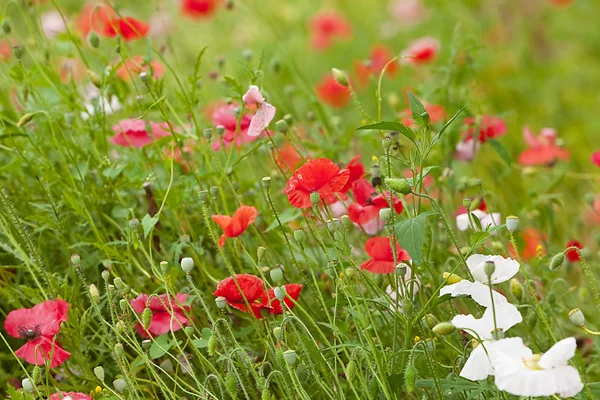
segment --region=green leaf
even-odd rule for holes
[[[152,344],[149,350],[149,354],[152,359],[156,359],[162,356],[167,353],[169,349],[173,346],[174,342],[170,342],[168,333],[163,335],[158,336]]]
[[[416,144],[416,138],[415,134],[412,130],[401,123],[392,121],[383,121],[378,123],[361,126],[356,130],[366,130],[368,129],[379,130],[396,131],[406,137],[412,142]]]
[[[468,105],[464,105],[459,111],[455,113],[453,117],[449,119],[441,129],[433,138],[431,143],[431,147],[432,147],[436,144],[442,139],[442,135],[444,132],[450,125],[459,115],[463,110],[465,110]]]
[[[295,208],[289,208],[283,212],[279,215],[279,219],[284,226],[289,222],[299,219],[302,213],[301,211]],[[268,232],[279,227],[277,220],[274,220],[267,228],[264,232]]]
[[[500,156],[504,161],[509,169],[511,168],[512,160],[510,155],[502,143],[496,140],[488,140],[487,142],[489,143]]]
[[[424,121],[422,115],[422,114],[427,112],[423,105],[413,93],[409,91],[408,93],[409,101],[413,119],[420,125],[424,125]]]
[[[146,238],[154,226],[158,223],[159,219],[158,216],[151,217],[149,216],[151,215],[147,214],[143,217],[142,222],[142,224],[144,235]]]
[[[426,218],[430,215],[435,214],[435,212],[427,212],[420,214],[416,217],[396,223],[395,230],[396,235],[400,244],[409,254],[414,263],[421,264],[422,260],[422,250],[426,228],[425,225]]]

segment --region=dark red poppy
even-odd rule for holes
[[[488,139],[494,139],[507,133],[507,126],[504,120],[497,116],[484,115],[481,119],[478,136],[480,142],[484,142]],[[463,123],[468,127],[466,140],[470,139],[474,136],[477,125],[475,117],[466,117]]]
[[[327,158],[320,158],[310,160],[305,163],[293,173],[287,183],[285,192],[291,205],[297,208],[308,208],[312,206],[310,196],[312,192],[317,192],[321,199],[340,191],[348,180],[350,173],[349,169],[340,169],[337,165]]]
[[[330,47],[335,39],[347,39],[351,37],[352,32],[352,28],[348,20],[342,15],[336,12],[320,12],[312,17],[309,22],[309,29],[311,32],[311,44],[314,50],[323,51]]]
[[[121,121],[112,127],[115,134],[111,139],[111,143],[124,147],[131,147],[142,148],[152,143],[153,141],[163,137],[172,135],[171,134],[168,123],[162,123],[148,122],[152,132],[148,132],[146,128],[146,123],[142,120],[136,120],[128,119]]]
[[[145,37],[149,31],[149,24],[143,21],[130,17],[126,17],[122,18],[110,19],[104,26],[102,34],[108,37],[112,37],[121,36],[126,41],[136,40]]]
[[[592,153],[590,160],[591,158],[592,164],[593,162],[596,166],[600,167],[600,150],[599,150]]]
[[[365,247],[366,252],[372,259],[361,264],[360,268],[376,274],[388,274],[394,272],[396,265],[394,261],[393,251],[388,237],[374,237],[367,240]],[[408,253],[400,247],[400,246],[397,242],[396,245],[397,262],[410,260]]]
[[[70,353],[61,348],[54,338],[59,332],[61,323],[67,321],[67,313],[70,305],[65,301],[60,299],[45,301],[30,308],[23,308],[11,311],[6,318],[4,326],[9,335],[16,338],[27,339],[27,343],[15,352],[18,357],[33,365],[44,365],[48,359],[51,369],[65,362],[69,358]]]
[[[580,252],[574,249],[571,249],[565,252],[565,254],[566,258],[571,262],[578,262],[582,259],[581,258]],[[579,242],[576,240],[571,240],[566,243],[565,249],[569,248],[570,247],[575,247],[578,249],[582,249],[583,245]]]
[[[77,26],[84,37],[87,37],[92,30],[100,34],[104,32],[105,28],[109,21],[117,18],[117,15],[114,9],[106,3],[98,1],[99,2],[91,2],[84,6],[81,11],[77,20]]]
[[[225,244],[225,239],[240,236],[247,228],[251,224],[255,221],[258,213],[256,207],[248,206],[241,204],[232,217],[225,215],[213,215],[212,219],[223,229],[223,233],[220,238],[218,243],[221,247]]]
[[[172,331],[177,331],[181,329],[188,323],[188,319],[185,315],[185,311],[190,311],[190,306],[183,305],[187,299],[188,295],[177,293],[175,297],[164,294],[157,296],[150,296],[146,294],[139,294],[135,299],[129,300],[134,311],[138,314],[142,314],[147,306],[152,312],[152,318],[149,326],[147,330],[152,336],[159,336]],[[141,337],[149,337],[145,329],[139,323],[135,326]]]
[[[351,96],[348,87],[342,85],[336,81],[332,74],[326,74],[322,79],[320,83],[316,85],[315,89],[318,97],[322,102],[333,107],[340,108],[344,107],[349,103]]]
[[[49,396],[48,400],[62,400],[67,398],[67,397],[73,400],[93,400],[93,398],[89,395],[84,393],[78,392],[62,392],[61,394],[57,393],[54,393]]]
[[[239,310],[254,314],[257,318],[261,318],[260,310],[264,308],[269,308],[266,304],[266,294],[263,281],[256,276],[249,274],[236,274],[235,276],[226,278],[219,282],[216,291],[212,294],[219,297],[224,297],[229,305]],[[246,302],[251,306],[249,310]]]
[[[221,2],[220,0],[181,0],[181,13],[190,17],[197,19],[208,18],[212,16],[218,8],[218,7]]]
[[[275,296],[274,289],[272,288],[267,291],[267,298],[270,302],[270,312],[274,315],[278,315],[283,313],[283,309],[280,301]],[[300,295],[303,285],[299,284],[288,284],[284,285],[287,296],[288,295],[295,301],[297,301]],[[286,296],[284,302],[289,310],[294,308],[295,303]]]
[[[346,193],[351,189],[354,182],[362,178],[365,174],[365,169],[364,165],[360,161],[360,155],[356,155],[345,167],[349,172],[349,177],[347,181],[339,192]]]

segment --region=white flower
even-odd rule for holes
[[[98,109],[106,115],[110,115],[122,109],[122,107],[117,97],[113,95],[110,99],[110,101],[105,97],[98,98],[96,101],[98,101]],[[92,102],[88,102],[84,104],[87,112],[81,112],[81,117],[83,120],[87,120],[95,114],[96,108]]]
[[[483,316],[478,320],[471,315],[456,315],[451,322],[459,329],[465,330],[470,335],[476,337],[483,341],[471,353],[468,359],[460,373],[460,376],[472,380],[480,380],[484,379],[489,375],[494,375],[494,370],[488,356],[489,346],[493,345],[493,330],[495,329],[493,312],[492,308],[487,308]],[[513,326],[522,321],[522,316],[515,306],[509,303],[500,304],[495,307],[496,317],[496,327],[505,332]]]
[[[488,347],[489,357],[494,370],[496,385],[499,389],[518,396],[550,396],[556,394],[562,397],[572,397],[581,391],[583,387],[581,379],[577,370],[568,364],[568,360],[574,356],[576,345],[575,339],[571,337],[558,342],[543,355],[535,354],[524,344],[521,338],[512,338],[500,340]]]
[[[474,215],[481,223],[481,225],[484,230],[491,226],[497,226],[501,225],[501,213],[493,213],[489,214],[481,210],[477,209],[470,212],[472,218]],[[468,212],[467,213],[459,214],[456,218],[457,229],[460,231],[465,231],[469,229],[471,225]]]
[[[455,284],[446,286],[440,290],[440,296],[450,293],[452,297],[465,296],[470,296],[479,304],[485,307],[491,307],[492,295],[495,304],[507,303],[506,297],[493,290],[491,296],[488,284],[488,278],[484,270],[486,261],[494,261],[495,269],[491,277],[491,284],[498,284],[510,280],[519,270],[520,266],[518,262],[510,258],[504,258],[500,256],[492,256],[488,255],[474,254],[466,260],[467,266],[471,272],[475,281],[463,280]]]
[[[62,33],[66,31],[66,26],[64,21],[60,13],[56,10],[47,12],[41,15],[40,19],[42,30],[45,36],[50,39],[57,37]]]

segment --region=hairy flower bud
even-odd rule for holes
[[[277,286],[279,287],[275,287],[274,292],[276,298],[281,301],[285,299],[286,295],[286,291],[285,287],[281,286]]]
[[[415,389],[417,371],[415,366],[410,362],[409,362],[406,367],[404,375],[405,384],[407,391],[407,392],[412,393]]]
[[[126,286],[120,277],[116,277],[115,279],[114,277],[113,283],[116,289],[121,290]]]
[[[89,289],[90,296],[92,301],[96,303],[98,300],[100,296],[99,291],[96,285],[94,284],[90,284]]]
[[[382,208],[379,212],[379,216],[382,221],[385,222],[389,222],[392,218],[392,211],[391,209],[386,207],[387,208]]]
[[[519,301],[521,301],[523,296],[523,287],[521,283],[515,278],[512,278],[509,285],[510,290],[514,297]]]
[[[88,42],[92,48],[98,48],[100,44],[100,39],[98,35],[95,31],[91,30],[88,36]]]
[[[445,279],[448,285],[449,284],[454,284],[459,282],[463,279],[461,277],[455,274],[447,272],[444,272],[443,275],[443,279]]]
[[[110,278],[110,272],[107,270],[103,270],[101,275],[102,275],[103,280],[106,282],[108,282]]]
[[[278,326],[278,327],[273,328],[273,333],[274,337],[278,340],[281,340],[282,336],[282,328]]]
[[[448,322],[441,322],[434,326],[432,329],[433,332],[440,335],[449,335],[455,332],[456,332],[456,327],[452,324]]]
[[[436,317],[432,314],[426,314],[425,317],[425,322],[427,327],[431,329],[436,326],[439,322]]]
[[[7,18],[5,18],[2,22],[2,28],[3,32],[7,35],[11,33],[12,29],[12,27],[9,19]]]
[[[90,80],[95,87],[100,88],[102,87],[102,80],[100,76],[93,71],[92,70],[88,70],[87,73]]]
[[[550,269],[553,270],[554,270],[560,267],[564,262],[565,258],[565,254],[563,252],[556,254],[551,260],[550,265]]]
[[[124,379],[120,378],[113,380],[113,386],[115,390],[119,393],[123,393],[125,391],[126,387],[126,383]]]
[[[332,72],[333,76],[337,83],[338,83],[343,86],[348,87],[349,85],[348,78],[345,72],[336,68],[332,68]]]
[[[149,327],[152,321],[152,312],[150,308],[148,307],[146,307],[142,313],[142,323],[145,330],[147,330]]]
[[[208,348],[208,353],[210,356],[214,356],[216,352],[216,344],[217,346],[216,338],[215,334],[212,334],[209,338],[208,343],[207,350]]]
[[[31,121],[36,114],[37,113],[26,113],[20,118],[17,124],[17,127],[20,128],[22,127]]]
[[[119,301],[119,305],[122,312],[126,312],[128,310],[129,306],[129,302],[125,299],[120,299]]]
[[[259,262],[264,259],[264,257],[266,253],[266,248],[262,246],[259,246],[257,249],[257,259]]]
[[[114,350],[117,357],[121,357],[123,355],[124,351],[124,349],[122,343],[116,343],[114,347]]]
[[[34,383],[28,378],[24,378],[21,383],[22,387],[26,392],[31,393],[33,392],[35,388]]]
[[[407,179],[391,178],[385,178],[385,182],[388,187],[392,190],[398,193],[405,195],[409,194],[413,191],[412,190],[409,184],[406,180]]]

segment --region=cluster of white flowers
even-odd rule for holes
[[[508,281],[519,271],[519,262],[499,256],[489,256],[476,254],[467,258],[467,265],[475,281],[464,280],[442,288],[439,295],[468,296],[486,308],[482,317],[478,319],[471,315],[457,315],[452,320],[452,324],[474,337],[476,345],[460,373],[462,377],[472,380],[482,380],[491,375],[495,377],[495,384],[499,389],[518,396],[545,396],[558,395],[562,397],[574,396],[582,390],[583,385],[577,370],[567,363],[574,356],[577,342],[572,337],[560,341],[553,346],[543,355],[535,354],[524,344],[521,338],[503,338],[504,332],[522,321],[522,316],[518,309],[501,294],[489,288],[488,283],[497,284]],[[493,273],[489,277],[486,273],[486,263],[494,263]]]

